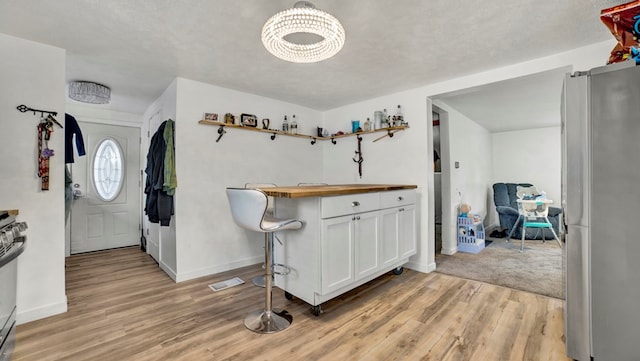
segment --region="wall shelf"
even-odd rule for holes
[[[275,129],[264,129],[257,127],[253,127],[208,120],[201,120],[197,123],[208,125],[219,126],[218,132],[219,136],[216,142],[227,132],[223,129],[226,127],[231,128],[239,128],[245,130],[271,134],[271,139],[274,140],[277,135],[309,139],[313,145],[318,140],[330,140],[335,144],[335,139],[373,133],[386,132],[387,134],[374,140],[374,142],[381,139],[386,136],[393,137],[393,133],[409,128],[408,125],[384,128],[369,131],[365,131],[354,133],[349,133],[325,137],[316,136],[304,134],[294,134]]]

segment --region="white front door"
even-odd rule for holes
[[[85,142],[86,156],[75,158],[75,163],[70,164],[74,190],[74,199],[70,216],[71,228],[71,254],[135,245],[140,243],[141,191],[139,167],[140,135],[139,128],[79,122]]]

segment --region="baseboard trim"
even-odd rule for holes
[[[443,248],[441,249],[441,253],[445,255],[452,255],[456,254],[458,250],[456,245],[456,247],[448,249]]]
[[[23,311],[19,311],[16,316],[16,323],[18,325],[34,321],[48,317],[67,312],[68,308],[66,295],[63,300],[63,301],[56,303],[41,306],[27,310]]]
[[[175,282],[181,282],[205,276],[207,276],[235,269],[251,265],[257,264],[264,261],[264,257],[265,256],[261,255],[236,261],[218,265],[211,266],[194,270],[179,273],[175,274],[173,278]]]
[[[159,266],[174,282],[178,282],[177,279],[177,275],[176,273],[170,266],[166,265],[167,264],[163,262],[159,262]]]
[[[429,273],[434,271],[436,267],[435,268],[435,263],[427,264],[415,262],[409,262],[404,265],[405,268],[412,269],[412,270],[423,273]]]

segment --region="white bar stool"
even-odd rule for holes
[[[251,189],[262,188],[277,187],[277,185],[273,183],[245,183],[244,188],[253,188]],[[268,197],[267,216],[273,217],[275,212],[274,209],[275,205],[274,204],[274,197]],[[261,287],[265,288],[265,276],[263,275],[253,277],[252,282],[255,286]],[[264,264],[263,267],[267,267]]]
[[[240,226],[248,230],[265,233],[265,306],[263,310],[257,310],[250,313],[245,317],[244,324],[248,329],[258,333],[272,333],[286,329],[292,322],[292,316],[285,310],[277,312],[272,309],[272,283],[273,279],[272,251],[274,232],[282,230],[300,229],[303,225],[302,221],[294,219],[280,219],[271,217],[267,215],[268,197],[263,191],[257,189],[235,188],[227,188],[226,191],[234,221]]]

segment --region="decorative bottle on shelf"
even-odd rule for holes
[[[375,124],[374,125],[374,129],[380,129],[382,128],[382,124],[383,112],[381,111],[375,111],[374,114],[374,120]]]
[[[370,118],[367,118],[366,122],[364,124],[364,131],[371,131],[371,123]]]
[[[282,125],[282,131],[285,132],[289,132],[289,123],[286,115],[285,114],[284,119]]]
[[[395,119],[393,126],[399,126],[404,125],[404,121],[402,112],[400,104],[399,106],[398,104],[396,113],[394,117]]]
[[[290,133],[295,134],[297,134],[297,123],[295,114],[293,115],[292,116],[292,120],[289,127]]]
[[[384,110],[383,108],[383,116],[381,126],[382,128],[386,128],[390,126],[389,122],[389,118],[386,107]]]

